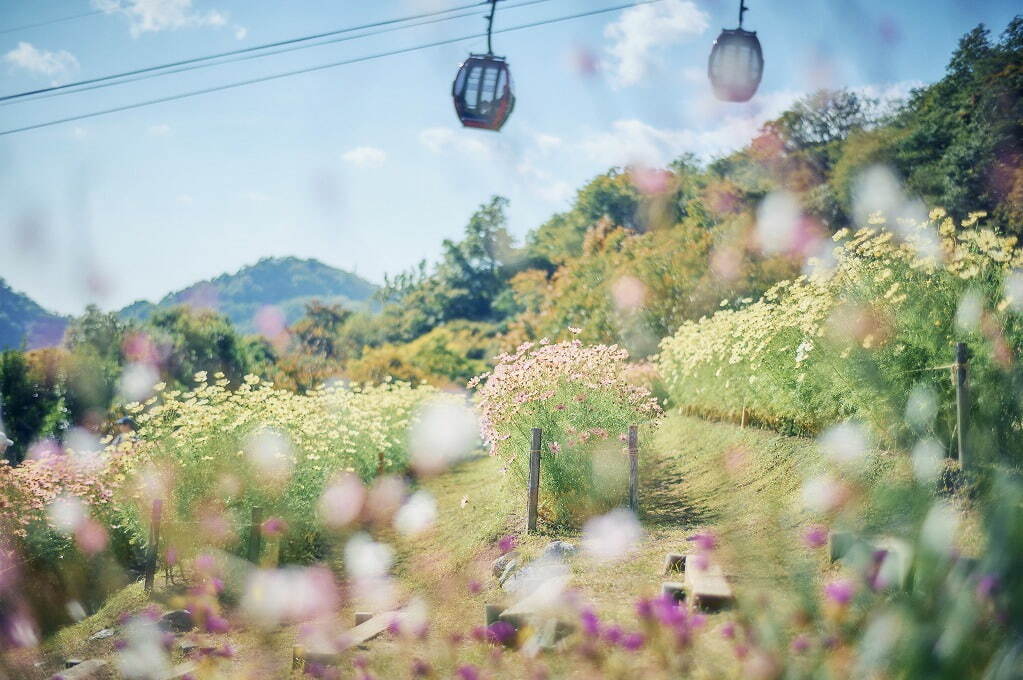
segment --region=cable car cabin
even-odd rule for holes
[[[730,30],[725,28],[715,42],[709,58],[708,71],[714,93],[718,99],[731,102],[746,102],[755,94],[761,81],[764,63],[761,45],[755,33],[738,28]]]
[[[504,58],[491,55],[471,55],[461,66],[452,85],[452,95],[456,113],[463,126],[498,131],[504,125],[513,110],[515,101],[510,72]]]

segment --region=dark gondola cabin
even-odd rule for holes
[[[456,113],[463,126],[499,131],[513,111],[515,101],[510,71],[504,58],[491,55],[477,55],[473,54],[460,67],[452,86],[452,95]]]
[[[743,14],[747,9],[742,1],[740,7],[740,26],[735,29],[724,29],[715,42],[709,58],[708,73],[715,96],[721,100],[732,102],[746,102],[756,93],[763,75],[764,60],[760,43],[755,32],[747,31],[742,28]]]

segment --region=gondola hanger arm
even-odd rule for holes
[[[742,29],[743,25],[744,15],[748,10],[745,4],[745,0],[740,0],[739,17],[739,28]]]

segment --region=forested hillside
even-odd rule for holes
[[[33,348],[55,344],[61,340],[67,320],[46,310],[26,295],[13,289],[0,277],[0,349],[18,348],[22,346]]]

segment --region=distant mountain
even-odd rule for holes
[[[0,349],[18,348],[24,344],[28,349],[56,345],[61,341],[68,319],[46,310],[26,295],[13,289],[0,277]]]
[[[314,259],[301,259],[294,257],[265,258],[232,274],[224,274],[208,281],[201,281],[182,290],[168,294],[156,304],[139,300],[118,312],[123,318],[146,319],[157,309],[167,308],[183,304],[214,309],[228,316],[242,333],[256,333],[255,317],[264,307],[273,306],[283,314],[286,323],[291,324],[303,315],[305,304],[315,299],[325,303],[340,304],[350,309],[368,309],[377,286],[352,273],[334,268]]]

